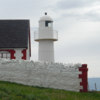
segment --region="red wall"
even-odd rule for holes
[[[26,51],[28,50],[24,49],[22,51],[23,56],[22,57],[23,60],[26,60]]]
[[[79,74],[79,78],[83,79],[82,80],[82,82],[80,82],[80,85],[84,88],[79,90],[81,91],[79,92],[88,92],[88,74],[87,76],[88,71],[87,64],[82,64],[82,67],[79,67],[79,71],[83,72],[81,73],[83,74]]]

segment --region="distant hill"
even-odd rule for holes
[[[100,78],[88,78],[89,89],[92,90],[96,90],[95,88],[95,84],[96,84],[97,90],[97,91],[100,91]]]

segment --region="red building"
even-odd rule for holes
[[[20,59],[29,60],[31,55],[31,51],[30,36],[30,25],[29,20],[0,20],[0,58],[13,59]]]

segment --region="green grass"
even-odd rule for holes
[[[100,92],[96,92],[84,93],[74,92],[61,90],[53,89],[44,88],[34,87],[22,85],[13,83],[6,82],[0,81],[0,100],[100,100]]]

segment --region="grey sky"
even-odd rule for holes
[[[56,62],[71,63],[87,63],[89,68],[89,77],[100,77],[100,54],[99,56],[100,48],[100,0],[0,0],[0,19],[30,19],[31,27],[31,33],[32,53],[32,57],[31,59],[36,61],[37,60],[38,48],[38,42],[37,44],[34,40],[34,31],[37,30],[38,26],[38,21],[41,16],[43,16],[44,12],[47,11],[50,16],[54,19],[54,30],[55,28],[58,32],[59,36],[59,41],[55,42],[55,58]]]
[[[59,2],[58,1],[57,6],[61,8],[59,9],[67,9],[78,8],[91,6],[95,4],[96,3],[100,3],[99,0],[63,0]]]

